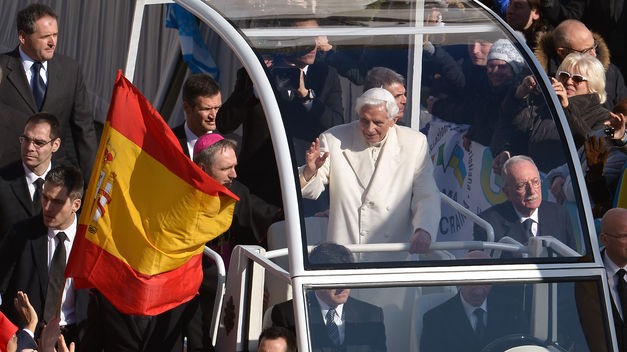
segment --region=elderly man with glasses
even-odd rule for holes
[[[478,215],[494,226],[495,242],[506,236],[526,245],[529,238],[536,236],[552,236],[568,246],[573,247],[574,241],[572,225],[570,218],[565,208],[555,203],[542,200],[541,179],[538,170],[533,160],[527,156],[517,155],[507,160],[503,166],[502,172],[503,184],[502,189],[508,201],[490,207]],[[475,224],[474,239],[486,241],[487,237],[484,229]]]
[[[601,36],[590,31],[582,22],[575,20],[565,20],[556,27],[553,32],[548,33],[542,37],[536,50],[535,55],[547,74],[551,77],[555,77],[560,64],[568,54],[574,53],[587,54],[597,58],[602,63],[606,73],[606,85],[607,99],[604,105],[607,109],[610,109],[623,98],[627,97],[627,88],[625,85],[624,78],[618,67],[610,62],[610,51],[607,45]]]

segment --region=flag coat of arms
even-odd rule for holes
[[[201,257],[205,243],[225,232],[230,227],[237,196],[207,175],[184,154],[176,138],[160,115],[120,71],[115,82],[112,99],[91,178],[83,204],[76,239],[71,252],[66,271],[66,277],[73,277],[75,289],[96,287],[121,313],[140,315],[156,315],[191,300],[198,291],[202,278]]]

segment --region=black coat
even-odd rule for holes
[[[183,344],[183,328],[186,324],[188,317],[187,303],[155,316],[135,316],[121,313],[98,291],[94,290],[90,296],[89,307],[89,317],[85,330],[85,334],[81,342],[80,351],[93,352],[150,352],[154,351],[169,352],[181,352]]]
[[[293,145],[296,160],[298,165],[304,164],[305,153],[312,141],[329,128],[344,123],[344,109],[342,103],[342,91],[337,70],[323,63],[316,62],[308,67],[305,82],[306,87],[314,90],[316,96],[309,111],[298,98],[287,99],[287,90],[292,90],[290,96],[294,95],[292,82],[282,87],[277,87],[279,98],[279,105],[288,136]]]
[[[575,96],[568,98],[569,104],[564,110],[577,149],[583,146],[586,138],[591,135],[593,131],[601,130],[604,126],[604,122],[609,118],[609,111],[600,104],[599,96],[595,93],[582,95]]]
[[[48,229],[44,226],[42,216],[38,215],[16,223],[0,246],[0,289],[3,299],[1,309],[12,322],[19,322],[17,326],[24,327],[24,322],[22,322],[13,305],[13,298],[17,296],[17,291],[22,291],[28,294],[29,300],[39,317],[39,321],[43,323],[43,316],[48,279],[47,248],[48,241],[47,234]],[[88,294],[86,290],[75,290],[75,305],[76,323],[81,334],[87,315]]]
[[[24,170],[21,160],[12,163],[0,169],[0,242],[13,223],[20,221],[36,215],[31,196],[29,192]]]
[[[486,337],[482,342],[478,340],[463,307],[460,294],[458,294],[442,304],[425,313],[423,317],[423,327],[421,335],[420,352],[437,352],[452,351],[479,352],[486,344],[495,339],[514,333],[521,333],[524,325],[519,314],[509,302],[489,296],[487,300],[487,314]]]
[[[574,249],[575,241],[573,231],[573,225],[565,208],[555,203],[543,201],[538,210],[538,236],[552,236]],[[511,202],[509,201],[492,206],[478,215],[487,221],[493,226],[495,238],[496,243],[503,237],[507,236],[523,244],[527,243],[527,238],[525,231]],[[474,225],[474,239],[477,240],[485,241],[487,237],[484,230],[477,225]]]
[[[596,52],[599,60],[603,65],[606,71],[606,84],[605,88],[607,95],[607,99],[604,105],[608,110],[612,109],[614,105],[624,98],[627,98],[627,87],[625,83],[623,75],[617,66],[610,62],[610,52],[603,38],[599,34],[594,34],[594,38],[598,45]],[[539,62],[549,77],[554,77],[559,66],[560,62],[557,56],[552,32],[547,32],[541,39],[538,48],[534,51]]]
[[[218,130],[223,133],[231,133],[242,125],[242,142],[238,156],[237,179],[251,189],[255,195],[276,206],[282,206],[281,191],[278,172],[271,138],[264,111],[260,101],[255,97],[253,84],[245,69],[241,68],[237,72],[237,79],[234,90],[229,98],[224,103],[218,112],[216,119]]]
[[[55,155],[56,160],[73,164],[78,166],[82,169],[84,178],[88,180],[93,166],[97,147],[97,139],[94,127],[92,111],[88,98],[87,92],[79,66],[73,59],[60,54],[55,54],[53,58],[48,61],[48,75],[47,90],[43,105],[42,110],[53,114],[59,121],[61,128],[61,147]],[[3,77],[0,83],[0,101],[23,113],[27,117],[38,112],[30,86],[25,73],[18,49],[0,56],[0,67],[3,72]],[[19,134],[12,136],[3,136],[12,140],[17,140]]]
[[[310,339],[313,352],[332,352],[340,350],[347,352],[363,352],[386,351],[386,340],[382,309],[371,304],[349,297],[343,308],[345,327],[345,333],[344,342],[339,348],[333,345],[326,329],[320,306],[313,293],[308,293],[307,298],[310,332]],[[273,309],[271,315],[273,326],[280,326],[290,329],[295,332],[293,301],[291,300],[276,305]]]
[[[184,123],[180,125],[173,128],[172,129],[172,130],[180,144],[185,155],[191,158],[192,158],[189,154],[189,152],[187,144],[187,139],[184,128]]]
[[[564,149],[556,123],[549,111],[545,101],[542,97],[537,97],[532,94],[527,101],[515,98],[513,89],[507,96],[502,105],[502,109],[490,146],[491,152],[496,155],[505,150],[514,155],[526,155],[532,158],[541,172],[547,172],[564,163],[566,159]]]

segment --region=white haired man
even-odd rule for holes
[[[384,88],[372,88],[363,93],[356,101],[355,110],[360,120],[331,128],[314,141],[306,153],[306,164],[299,168],[301,190],[304,198],[316,199],[328,184],[330,197],[328,241],[343,244],[391,243],[410,242],[410,253],[426,253],[436,236],[440,213],[440,197],[433,175],[433,165],[429,156],[426,138],[423,134],[412,129],[394,124],[394,118],[398,113],[398,107],[393,95]],[[360,255],[360,261],[405,260],[408,253],[388,254],[369,253]]]

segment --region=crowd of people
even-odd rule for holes
[[[217,277],[216,267],[206,257],[203,263],[204,277],[197,298],[157,316],[134,316],[121,313],[97,290],[75,290],[71,279],[63,280],[63,273],[75,237],[85,182],[89,179],[96,153],[97,137],[80,68],[74,60],[55,52],[58,38],[58,15],[46,5],[32,4],[17,14],[18,47],[0,56],[0,117],[5,134],[0,155],[0,311],[18,326],[13,350],[68,351],[180,351],[185,340],[187,351],[212,351],[209,334]],[[262,57],[273,83],[294,157],[305,215],[321,214],[329,218],[326,239],[307,258],[311,264],[400,261],[426,253],[437,238],[440,215],[440,196],[426,135],[409,127],[405,109],[408,104],[405,75],[381,64],[379,57],[365,49],[355,58],[320,35],[277,55]],[[493,155],[493,171],[503,179],[502,192],[507,200],[478,213],[495,228],[496,241],[507,236],[526,246],[530,238],[549,234],[565,245],[577,251],[571,217],[561,203],[576,200],[559,129],[539,87],[539,78],[530,73],[516,45],[504,37],[492,41],[476,38],[468,42],[463,60],[448,52],[446,46],[424,40],[423,55],[428,94],[423,105],[434,116],[453,123],[470,125],[461,143],[466,151],[474,142],[489,148]],[[623,76],[625,70],[624,41],[615,27],[627,22],[614,6],[603,24],[591,19],[592,1],[509,0],[508,5],[490,4],[524,39],[549,77],[579,152],[595,216],[602,219],[600,236],[614,303],[617,331],[622,328],[621,279],[614,276],[627,265],[616,248],[626,235],[624,209],[610,209],[627,159],[627,90]],[[225,99],[217,81],[205,74],[190,75],[183,84],[182,97],[185,122],[172,128],[183,153],[207,174],[239,197],[229,231],[207,244],[221,254],[228,267],[232,248],[244,244],[267,245],[266,234],[271,224],[283,218],[281,191],[270,132],[254,85],[243,68],[238,71],[234,91]],[[351,346],[364,351],[386,351],[386,332],[381,308],[351,296],[348,288],[311,291],[306,300],[311,313],[312,349],[319,351]],[[422,350],[434,350],[441,339],[438,316],[467,303],[485,310],[467,318],[473,331],[502,323],[480,315],[500,302],[489,300],[490,285],[463,287],[455,297],[426,315],[425,335],[436,340],[421,340]],[[287,301],[272,308],[272,326],[259,336],[259,351],[295,351],[293,302]],[[351,253],[343,244],[408,243],[408,251],[392,253]],[[342,100],[341,75],[364,88],[352,107],[356,121],[348,122]],[[300,19],[280,24],[301,28],[317,28],[318,20]],[[470,350],[481,350],[487,339],[467,345],[462,338],[453,341]],[[475,241],[489,240],[483,228],[476,226],[473,231]],[[543,176],[554,201],[543,199],[541,188]],[[241,126],[241,145],[226,136]],[[470,252],[467,258],[488,258],[487,253]],[[626,345],[622,334],[618,334],[621,351]],[[389,301],[404,299],[390,294]]]

